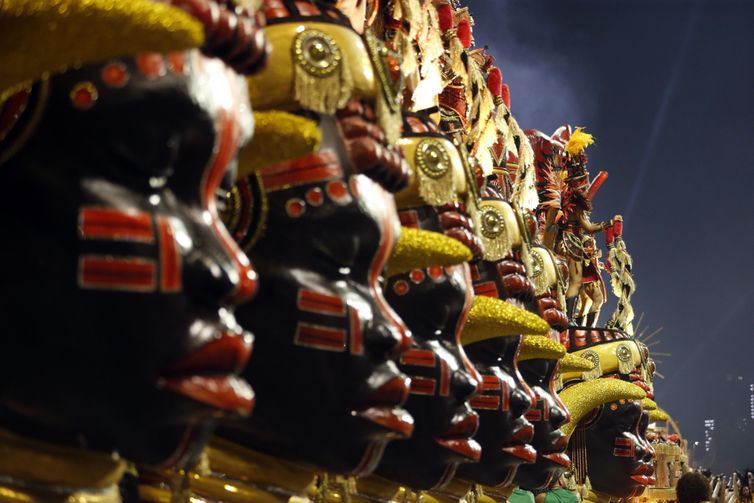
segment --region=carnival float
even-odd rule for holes
[[[4,359],[0,375],[0,502],[506,502],[516,488],[541,492],[563,477],[586,501],[674,500],[673,483],[688,464],[679,430],[653,400],[654,360],[633,329],[634,268],[620,215],[599,223],[589,217],[607,173],[590,174],[587,153],[595,139],[584,127],[567,124],[551,133],[521,128],[511,110],[511,92],[495,59],[473,36],[473,16],[459,2],[447,0],[265,0],[258,3],[229,0],[4,0],[0,4],[0,175],[7,190],[0,203],[17,244],[1,247],[6,269],[2,292]],[[611,294],[618,306],[607,318],[601,309]]]

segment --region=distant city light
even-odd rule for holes
[[[704,444],[705,448],[705,452],[710,452],[711,445],[713,438],[712,432],[714,432],[715,423],[715,419],[705,419],[704,421],[705,435],[705,439]]]

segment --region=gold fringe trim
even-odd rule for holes
[[[322,140],[322,133],[315,121],[305,117],[281,111],[254,111],[255,129],[253,139],[239,152],[238,173],[239,177],[247,176],[260,168],[292,160],[319,151]]]
[[[456,196],[452,170],[450,170],[440,178],[433,178],[424,173],[422,170],[415,167],[414,171],[419,178],[419,194],[423,201],[432,206],[440,206],[454,201]]]
[[[448,266],[461,264],[472,259],[472,253],[468,248],[457,240],[436,232],[410,228],[402,227],[401,234],[391,255],[388,262],[386,276],[390,277],[417,269],[424,269],[431,266]]]
[[[5,97],[6,91],[25,82],[38,80],[48,73],[58,73],[75,66],[98,63],[114,57],[121,57],[146,52],[167,52],[200,47],[204,42],[204,31],[200,22],[181,9],[149,0],[3,0],[0,4],[0,92]]]
[[[400,108],[393,110],[388,103],[383,91],[380,91],[376,100],[376,116],[378,125],[382,128],[388,143],[393,145],[397,143],[401,136],[402,122],[402,114]]]
[[[527,268],[528,277],[531,279],[535,289],[535,295],[538,296],[544,294],[550,287],[544,270],[545,268],[543,254],[550,253],[542,247],[534,246],[531,250],[530,256],[531,260],[531,268]]]
[[[494,117],[490,116],[478,140],[475,145],[474,149],[476,153],[476,157],[484,175],[487,176],[493,173],[494,168],[494,164],[491,150],[498,138],[498,130]]]
[[[485,296],[475,296],[474,300],[461,336],[462,345],[466,345],[496,337],[509,336],[524,334],[547,334],[550,327],[543,319],[536,315],[497,298]]]
[[[466,66],[463,61],[462,56],[465,50],[461,42],[457,36],[452,36],[449,42],[449,49],[450,67],[451,71],[455,77],[460,77],[464,86],[468,87],[469,78]]]
[[[488,219],[497,221],[500,226],[504,225],[504,220],[503,216],[499,214],[492,204],[482,201],[480,204],[480,210],[477,217],[479,222],[474,222],[480,238],[484,247],[484,259],[492,262],[500,260],[511,253],[513,246],[509,236],[509,230],[503,227],[498,234],[492,234],[487,231],[485,226],[490,226],[484,221]]]
[[[639,387],[629,382],[611,378],[600,378],[593,381],[578,383],[568,387],[559,393],[559,397],[566,405],[570,413],[570,421],[561,427],[563,433],[570,437],[582,419],[592,410],[602,405],[622,399],[633,400],[640,400],[646,397],[646,393]]]
[[[294,66],[294,98],[303,108],[326,115],[334,115],[337,110],[344,107],[353,92],[353,80],[348,65],[341,62],[336,70],[327,76],[320,76],[309,73],[304,66],[296,62]]]
[[[513,189],[512,202],[521,208],[532,211],[536,209],[539,204],[539,197],[537,193],[535,171],[533,164],[534,160],[534,153],[527,137],[521,129],[515,118],[511,115],[509,123],[511,137],[512,136],[520,138],[520,145],[518,149],[518,166],[516,175],[516,179],[513,185]]]

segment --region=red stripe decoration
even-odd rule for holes
[[[294,339],[294,344],[301,346],[330,351],[341,352],[345,352],[346,342],[346,331],[339,329],[335,329],[323,326],[305,323],[298,323]]]
[[[305,156],[295,160],[266,167],[261,169],[265,190],[270,191],[284,189],[295,186],[314,183],[335,178],[342,177],[343,171],[334,152],[326,151]]]
[[[532,422],[538,422],[542,420],[542,410],[539,409],[539,404],[541,400],[538,394],[534,391],[534,399],[531,408],[526,412],[525,417],[528,420]]]
[[[491,375],[483,375],[482,387],[482,391],[499,390],[501,389],[501,380],[497,376]]]
[[[149,213],[137,211],[126,211],[97,207],[81,207],[79,213],[79,231],[81,238],[89,240],[98,239],[102,240],[135,241],[147,243],[155,242],[151,216]]]
[[[157,221],[160,243],[159,253],[160,255],[160,289],[164,292],[180,292],[182,287],[181,268],[181,257],[176,244],[174,231],[167,217],[158,217]]]
[[[84,289],[148,292],[154,291],[156,287],[156,265],[154,261],[135,257],[116,257],[96,255],[85,255],[79,258],[79,286]]]
[[[436,383],[435,379],[430,378],[420,377],[411,376],[410,394],[426,395],[430,395],[430,396],[435,394],[435,387]]]
[[[470,406],[475,409],[492,410],[497,410],[500,406],[500,397],[496,396],[486,395],[478,395],[473,397],[470,401]]]
[[[441,359],[440,362],[441,369],[440,388],[439,392],[440,396],[448,396],[450,392],[450,373],[448,365],[445,360]]]
[[[623,438],[615,438],[615,447],[613,453],[615,457],[633,457],[634,455],[635,445],[633,439]]]
[[[480,278],[479,271],[477,266],[473,264],[469,264],[469,269],[471,276],[472,281],[478,281]]]
[[[491,281],[485,282],[474,285],[474,291],[475,295],[488,296],[497,298],[499,296],[497,288],[495,283]]]
[[[297,306],[300,311],[343,317],[346,315],[346,306],[342,299],[338,297],[313,291],[311,290],[299,289],[297,299]]]
[[[509,404],[510,396],[509,388],[507,382],[501,381],[502,388],[501,389],[502,401],[502,405],[501,410],[506,411],[510,410],[510,402]]]
[[[349,308],[350,318],[350,353],[356,355],[360,355],[364,353],[363,339],[362,324],[356,309],[352,307]]]
[[[413,349],[407,351],[400,356],[399,362],[404,365],[409,365],[423,367],[435,367],[436,360],[436,356],[433,351],[425,350],[417,350]]]
[[[399,211],[399,219],[402,226],[410,228],[419,229],[419,223],[418,212],[415,210],[405,210],[403,211]]]

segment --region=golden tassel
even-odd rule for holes
[[[494,166],[491,150],[497,140],[497,128],[493,117],[489,117],[485,126],[476,142],[475,149],[476,156],[481,167],[482,171],[485,176],[492,174]]]
[[[603,374],[599,354],[591,350],[587,350],[582,354],[582,358],[589,360],[595,364],[594,368],[590,370],[582,372],[582,379],[587,382],[602,377]]]
[[[521,250],[521,260],[528,274],[534,269],[533,261],[532,256],[532,251],[530,241],[524,237],[522,241]]]
[[[509,254],[512,250],[512,244],[507,230],[504,226],[504,217],[492,207],[481,207],[478,217],[480,221],[479,232],[482,243],[484,247],[484,259],[490,261],[496,261],[500,260]]]
[[[400,107],[396,110],[391,109],[383,92],[380,92],[376,100],[376,116],[378,125],[382,128],[388,143],[393,145],[397,143],[401,136],[402,120]]]
[[[450,61],[450,67],[452,72],[455,77],[461,77],[464,87],[468,87],[469,78],[466,66],[463,61],[462,55],[464,54],[464,49],[463,45],[456,35],[450,39],[450,47],[449,51]]]
[[[336,42],[324,32],[310,29],[302,32],[297,36],[294,42],[294,99],[304,108],[321,114],[332,115],[338,110],[343,108],[352,95],[354,86],[353,79],[347,64],[342,61],[342,53]]]

